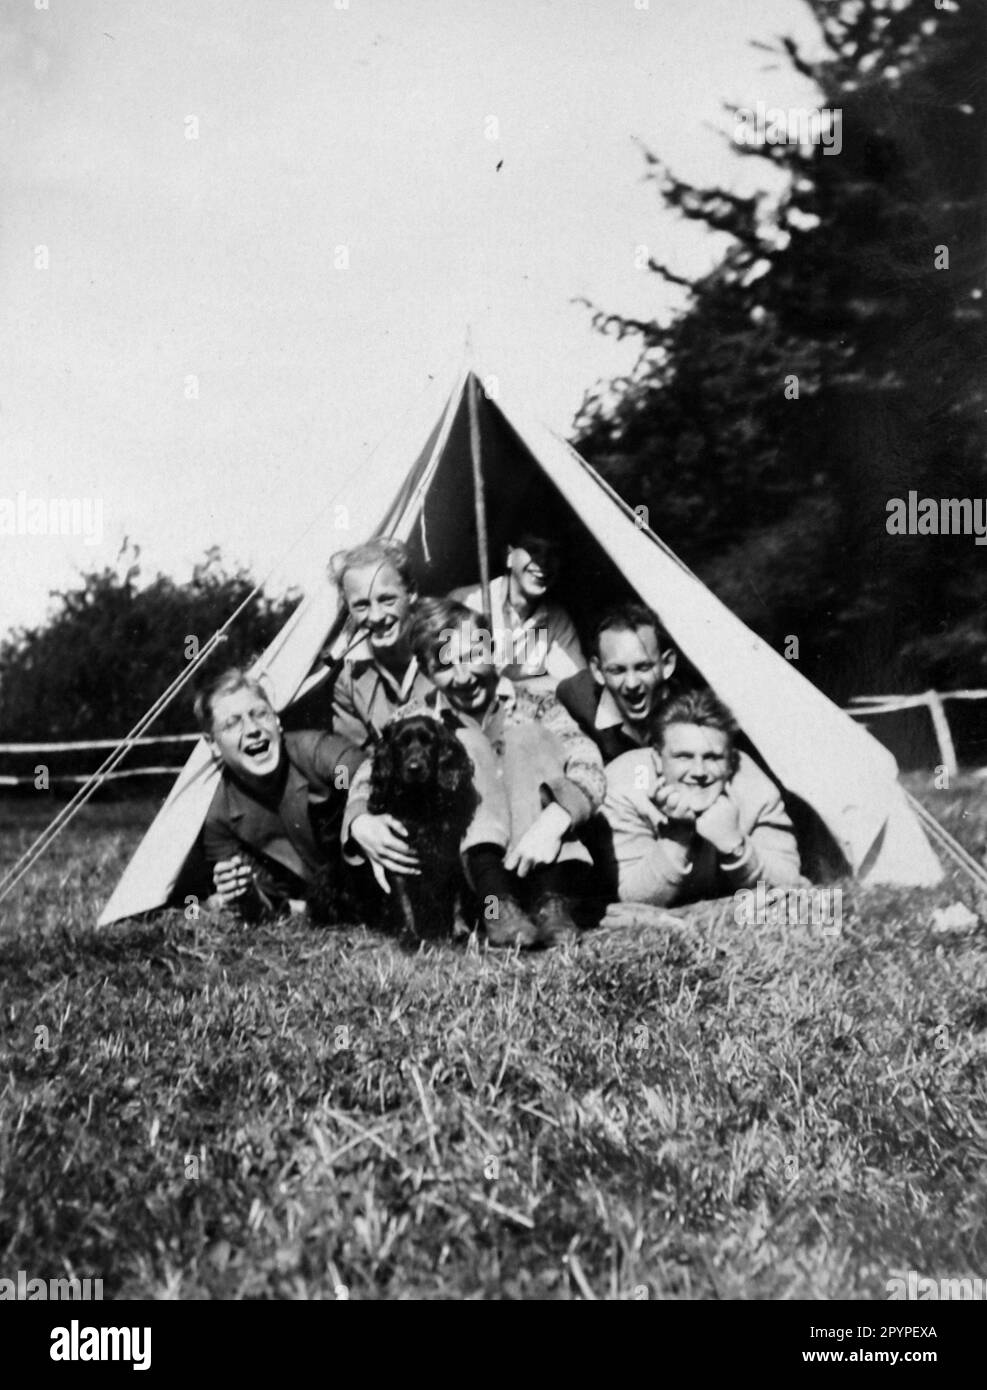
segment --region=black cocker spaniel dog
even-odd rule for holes
[[[373,814],[389,813],[399,819],[408,832],[409,843],[422,865],[420,875],[387,874],[392,891],[387,912],[391,922],[399,931],[417,939],[452,935],[460,891],[464,887],[459,846],[474,813],[477,799],[473,784],[473,764],[456,735],[434,716],[414,714],[393,720],[385,728],[373,758],[368,809]]]

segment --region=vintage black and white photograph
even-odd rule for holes
[[[929,1304],[987,1299],[987,491],[984,308],[987,218],[987,4],[975,0],[1,0],[3,366],[0,375],[0,1301],[51,1302],[44,1360],[153,1365],[150,1327],[111,1327],[113,1302],[594,1301],[810,1304],[785,1363],[937,1361]],[[910,1335],[879,1339],[837,1303],[872,1307]]]

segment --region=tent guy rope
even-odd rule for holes
[[[45,851],[74,818],[106,778],[126,756],[135,741],[178,694],[201,664],[223,642],[227,630],[262,586],[256,586],[183,671],[151,706],[95,772],[0,880],[0,903],[4,900]]]
[[[922,803],[910,793],[907,793],[909,803],[932,837],[938,842],[940,846],[967,875],[982,892],[987,893],[987,869],[978,863]]]
[[[213,653],[225,637],[228,630],[249,604],[264,588],[289,555],[308,536],[319,521],[349,487],[358,474],[363,474],[366,487],[366,468],[383,444],[404,422],[429,388],[427,383],[419,391],[395,425],[382,436],[367,455],[347,473],[322,507],[318,508],[304,532],[280,555],[264,577],[254,586],[231,615],[213,634],[186,667],[154,702],[102,763],[0,880],[0,904],[7,897],[105,781],[153,722],[183,689],[204,660]]]

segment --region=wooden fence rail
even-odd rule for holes
[[[958,772],[955,748],[945,709],[946,700],[972,700],[987,699],[987,690],[963,690],[940,692],[931,690],[911,695],[870,695],[853,697],[846,712],[857,720],[868,720],[875,716],[924,707],[928,708],[939,752],[940,764],[951,778]],[[36,754],[117,748],[118,741],[110,739],[101,740],[56,742],[0,743],[0,754]],[[141,776],[164,775],[177,776],[180,767],[157,766],[111,772],[104,780]],[[201,735],[189,733],[173,735],[141,737],[133,741],[133,746],[142,746],[197,742]],[[0,787],[31,784],[36,779],[30,776],[0,776]],[[89,779],[84,775],[51,775],[51,781],[83,783]]]
[[[852,717],[864,720],[876,715],[900,712],[911,708],[926,707],[929,711],[939,751],[941,765],[949,777],[956,776],[958,769],[955,748],[945,709],[945,701],[953,699],[972,700],[987,698],[987,690],[962,690],[941,693],[931,689],[922,693],[913,695],[854,696],[847,711]]]
[[[177,776],[182,769],[178,767],[157,767],[151,767],[112,771],[104,774],[100,781],[105,782],[123,778],[146,777],[156,775],[164,775]],[[51,782],[71,783],[82,785],[90,782],[92,774],[49,774],[47,780]],[[0,787],[11,787],[34,784],[36,780],[35,776],[14,776],[0,775]]]
[[[0,743],[0,755],[39,755],[117,749],[121,741],[116,739],[44,742]],[[182,767],[158,765],[111,771],[100,778],[101,782],[138,777],[161,776],[177,776]],[[173,735],[145,736],[132,740],[131,747],[158,746],[164,744],[196,743],[201,736],[193,732]],[[54,773],[48,770],[47,782],[68,783],[82,785],[89,781],[91,774]],[[0,775],[0,788],[36,784],[36,773],[24,775]]]

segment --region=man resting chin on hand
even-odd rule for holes
[[[735,749],[736,724],[730,712],[706,689],[675,697],[663,707],[657,719],[654,748],[624,753],[607,766],[608,789],[603,811],[612,829],[620,900],[666,907],[726,894],[764,882],[770,888],[800,883],[800,858],[794,831],[778,787],[747,755]]]

